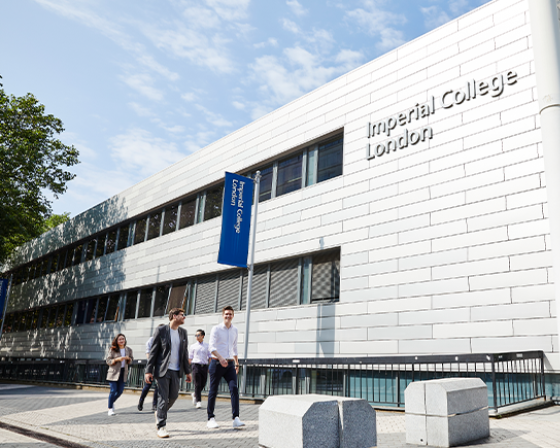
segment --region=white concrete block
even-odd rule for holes
[[[502,227],[474,232],[470,232],[466,233],[433,240],[432,247],[434,251],[440,251],[449,250],[462,247],[472,247],[485,244],[508,240],[508,233],[506,227]]]
[[[521,271],[502,273],[474,276],[469,279],[471,290],[488,289],[517,286],[547,283],[548,279],[546,269],[534,269],[525,271]]]
[[[532,206],[513,209],[467,219],[468,231],[474,231],[494,227],[500,227],[505,225],[512,224],[539,219],[544,217],[542,207],[541,205],[534,205]]]
[[[505,257],[499,258],[491,259],[469,262],[437,267],[432,268],[432,275],[434,279],[439,279],[486,274],[510,271],[509,258]]]
[[[479,246],[469,248],[469,260],[474,260],[497,257],[508,255],[514,255],[533,252],[543,251],[546,250],[544,237],[540,236],[501,242]]]
[[[465,338],[488,337],[502,337],[513,336],[513,329],[511,320],[503,320],[505,321],[491,322],[479,322],[461,323],[439,324],[434,324],[434,338]]]

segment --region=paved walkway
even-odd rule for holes
[[[231,414],[229,402],[217,402],[216,417],[221,426],[215,430],[206,429],[206,409],[196,410],[189,399],[180,398],[170,411],[168,421],[169,439],[157,439],[153,412],[137,412],[138,394],[124,394],[116,403],[117,416],[107,417],[107,392],[95,392],[61,388],[6,384],[0,384],[0,425],[5,424],[91,448],[253,448],[258,448],[258,405],[241,404],[241,419],[247,423],[246,429],[234,430],[231,426]],[[491,437],[469,446],[498,448],[560,448],[560,407],[556,406],[507,418],[490,421]],[[405,442],[404,413],[377,412],[378,446],[384,448],[411,448]],[[56,440],[49,443],[0,428],[0,448],[52,448],[56,446]],[[150,396],[145,403],[145,409],[150,409]]]

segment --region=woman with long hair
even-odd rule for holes
[[[119,333],[113,340],[107,356],[106,361],[109,366],[107,378],[110,384],[110,391],[108,403],[108,415],[111,416],[115,415],[115,410],[114,403],[123,393],[125,383],[128,377],[128,366],[133,360],[133,353],[132,349],[126,346],[126,337]]]

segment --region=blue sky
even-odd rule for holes
[[[66,130],[60,139],[79,148],[81,164],[70,169],[78,175],[69,185],[66,193],[53,203],[54,213],[70,212],[74,216],[218,139],[333,79],[487,2],[483,0],[207,0],[13,0],[0,3],[0,72],[6,93],[21,95],[31,91],[46,107],[46,111],[62,119]]]

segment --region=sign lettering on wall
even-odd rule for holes
[[[392,152],[412,146],[433,138],[434,133],[431,126],[425,126],[410,132],[406,126],[415,121],[430,117],[436,113],[436,98],[432,95],[427,102],[423,104],[418,103],[413,107],[396,115],[375,123],[368,123],[367,130],[366,158],[369,160],[379,158]],[[441,96],[438,102],[439,109],[450,109],[464,103],[486,95],[493,97],[499,97],[507,85],[514,85],[517,81],[517,72],[508,70],[507,74],[494,76],[488,80],[480,81],[472,80],[467,82],[463,88],[446,90]],[[373,144],[372,139],[382,135],[388,138]]]

